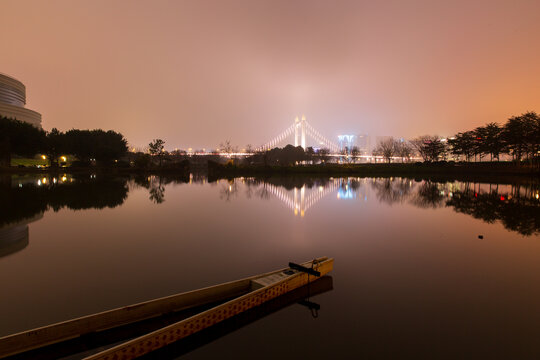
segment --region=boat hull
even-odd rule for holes
[[[131,359],[167,345],[275,298],[315,280],[315,276],[287,268],[268,273],[188,292],[123,307],[15,334],[0,338],[0,358],[10,356],[77,338],[86,334],[96,333],[175,312],[193,309],[218,303],[219,305],[183,320],[89,357],[87,359]],[[334,260],[324,257],[302,265],[316,268],[323,275],[332,270]]]
[[[84,360],[124,360],[133,359],[168,345],[248,310],[256,307],[272,299],[276,298],[317,279],[317,277],[301,272],[295,272],[280,280],[235,299],[179,322],[127,342],[86,358]],[[329,273],[333,268],[333,259],[325,259],[313,267],[323,275]]]

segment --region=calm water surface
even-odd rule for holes
[[[149,177],[122,179],[96,176],[66,177],[14,177],[1,180],[0,241],[0,336],[112,308],[212,285],[281,268],[291,261],[300,262],[323,256],[334,256],[333,289],[310,299],[322,306],[316,319],[307,308],[294,304],[182,356],[186,359],[233,358],[382,358],[386,357],[445,358],[539,358],[540,354],[540,208],[538,185],[505,183],[439,183],[398,178],[338,178],[312,179],[278,178],[262,181],[246,178],[208,182],[206,178],[172,179]]]

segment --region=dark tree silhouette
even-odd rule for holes
[[[37,128],[30,124],[13,119],[4,117],[0,117],[0,166],[10,166],[12,154],[15,154],[25,156],[33,156],[37,153],[45,149],[45,132],[42,130]]]
[[[46,135],[46,151],[48,158],[50,166],[58,166],[58,159],[60,155],[69,151],[69,152],[73,153],[69,147],[65,134],[61,133],[58,129],[54,128]]]
[[[449,140],[450,150],[452,154],[458,157],[463,155],[466,161],[470,161],[474,154],[475,161],[489,155],[491,161],[495,159],[499,160],[500,154],[507,154],[512,156],[513,160],[520,164],[524,160],[540,165],[540,116],[534,112],[528,112],[518,116],[512,116],[502,127],[493,122],[481,127],[463,133],[459,133]]]
[[[111,130],[107,131],[101,130],[83,130],[73,129],[68,131],[64,135],[65,151],[75,156],[83,162],[87,162],[91,159],[95,159],[101,161],[110,161],[115,160],[127,153],[127,142],[122,134]]]
[[[436,136],[422,136],[411,141],[411,144],[424,160],[430,162],[438,161],[440,158],[445,156],[447,149],[446,144],[442,141],[440,137]]]
[[[165,142],[161,139],[154,139],[149,145],[149,151],[152,156],[157,156],[159,160],[159,166],[161,166],[162,162],[162,158],[164,150],[164,146]]]
[[[320,162],[323,163],[329,160],[330,156],[329,157],[330,151],[328,148],[322,148],[318,150],[316,154]]]

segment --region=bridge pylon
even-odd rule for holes
[[[295,133],[294,135],[295,139],[295,147],[297,146],[301,146],[305,151],[306,147],[306,119],[304,115],[302,115],[301,120],[297,116],[295,119],[294,129]]]

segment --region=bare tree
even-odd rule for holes
[[[401,178],[386,178],[374,180],[371,184],[372,188],[376,191],[376,195],[379,201],[391,205],[395,203],[402,203],[411,197],[413,193],[414,185],[409,179]]]
[[[386,139],[379,141],[376,148],[373,151],[373,155],[379,156],[383,156],[387,163],[390,163],[392,158],[396,153],[396,141],[391,137]]]
[[[397,140],[396,143],[396,154],[402,158],[402,163],[406,161],[404,160],[410,161],[410,159],[413,153],[413,148],[411,144],[407,141],[401,141]]]
[[[229,154],[233,152],[233,146],[230,141],[231,140],[227,140],[219,145],[222,152],[229,153]]]
[[[350,157],[352,149],[346,146],[340,151],[340,155],[342,155],[346,162],[347,161],[349,163],[353,161],[353,159],[351,155]]]
[[[239,191],[237,182],[234,180],[229,180],[228,182],[223,185],[221,190],[220,191],[220,198],[229,201],[234,198],[238,197],[238,191]]]
[[[440,137],[436,136],[429,136],[425,135],[427,136],[422,136],[411,141],[411,144],[420,155],[424,161],[438,161],[441,156],[445,157],[447,150],[447,145],[442,141]]]
[[[327,148],[322,148],[317,151],[318,158],[319,156],[320,161],[324,163],[325,162],[329,159],[330,150]]]
[[[351,155],[354,163],[355,162],[356,162],[357,157],[360,155],[360,151],[358,147],[357,146],[353,146],[351,150]]]

